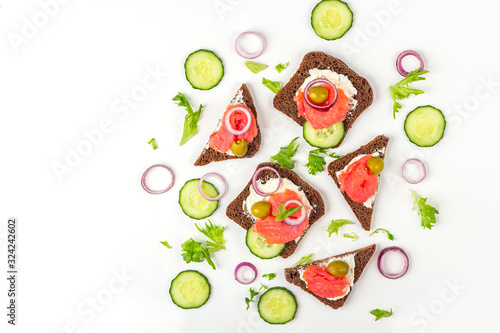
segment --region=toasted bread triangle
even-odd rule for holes
[[[337,309],[343,306],[351,293],[355,283],[357,282],[360,276],[376,249],[376,245],[374,244],[367,247],[350,252],[345,253],[315,261],[297,267],[287,268],[284,271],[286,280],[290,283],[294,284],[315,297],[324,304],[333,308],[333,309]],[[354,253],[355,264],[353,286],[348,294],[341,298],[336,300],[330,300],[317,295],[308,289],[306,284],[300,277],[299,268],[306,268],[310,265],[320,265],[326,262],[332,258],[337,258]]]
[[[304,193],[312,207],[309,217],[309,227],[306,228],[303,235],[296,241],[289,241],[280,255],[281,257],[286,258],[293,254],[303,237],[309,229],[311,225],[315,223],[325,212],[325,204],[320,194],[308,184],[304,181],[294,172],[290,170],[273,163],[262,163],[257,166],[256,170],[262,167],[268,166],[273,168],[278,171],[282,179],[286,178],[299,187]],[[226,215],[235,222],[246,230],[252,226],[254,222],[254,219],[251,214],[244,209],[244,202],[250,193],[250,188],[253,184],[251,179],[241,193],[229,204],[226,210]],[[272,178],[276,178],[276,175],[270,171],[263,171],[260,174],[258,179],[264,182]]]
[[[201,166],[206,165],[212,162],[222,161],[224,160],[233,159],[250,158],[254,156],[259,150],[261,142],[261,137],[260,128],[258,122],[256,109],[253,102],[253,99],[246,85],[242,83],[242,85],[235,94],[235,99],[238,94],[241,89],[242,93],[242,96],[244,103],[250,110],[253,114],[255,118],[257,123],[258,133],[252,142],[248,144],[248,150],[245,155],[240,157],[224,153],[213,149],[207,145],[202,152],[194,164],[196,166]],[[234,99],[234,97],[231,101],[231,103]]]
[[[356,119],[373,103],[373,91],[368,81],[349,68],[345,63],[338,59],[322,52],[310,52],[305,55],[297,71],[287,84],[283,88],[274,98],[273,103],[275,108],[291,118],[297,123],[302,126],[306,119],[298,115],[298,109],[297,104],[294,100],[297,91],[309,75],[309,70],[314,68],[323,69],[329,69],[337,73],[347,76],[357,90],[357,94],[353,97],[358,101],[356,108],[349,110],[344,121],[345,133],[344,138]],[[343,139],[336,147],[340,145],[344,139]]]
[[[328,166],[328,172],[335,182],[338,188],[340,189],[340,184],[336,172],[338,172],[345,168],[350,162],[354,158],[362,154],[372,154],[378,151],[380,158],[385,159],[385,149],[387,146],[389,138],[382,136],[377,136],[376,138],[367,144],[361,147],[357,150],[338,159],[331,162]],[[342,194],[356,216],[363,228],[368,231],[371,229],[372,218],[373,212],[373,208],[376,202],[376,198],[371,208],[364,206],[364,204],[355,202],[349,197],[345,191]],[[381,176],[383,172],[379,174],[379,181]]]

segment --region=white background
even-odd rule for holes
[[[250,332],[313,331],[331,329],[340,332],[466,332],[495,326],[499,293],[496,245],[500,229],[497,211],[500,182],[497,151],[500,93],[498,1],[419,1],[399,0],[348,1],[354,13],[354,26],[340,41],[320,40],[310,28],[310,13],[317,1],[274,1],[204,0],[192,1],[118,0],[70,1],[60,5],[48,22],[38,21],[40,27],[15,48],[10,40],[41,12],[40,2],[3,0],[0,7],[1,47],[0,75],[1,213],[2,271],[6,271],[6,218],[18,217],[18,326],[6,325],[7,280],[0,279],[1,332],[70,332]],[[301,137],[296,171],[322,194],[328,207],[325,215],[311,229],[291,259],[263,261],[252,256],[244,245],[244,230],[225,217],[225,208],[246,184],[254,168],[301,133],[301,128],[272,107],[273,94],[260,83],[262,77],[287,82],[298,66],[304,54],[317,49],[340,58],[371,83],[375,96],[374,103],[357,121],[337,153],[345,154],[383,133],[391,138],[372,228],[385,227],[397,237],[393,243],[380,234],[371,237],[357,225],[342,228],[341,232],[356,232],[361,238],[356,242],[337,236],[328,239],[326,229],[332,218],[356,219],[328,175],[309,176],[304,165],[310,148]],[[316,259],[369,245],[375,241],[378,251],[392,244],[406,249],[412,263],[408,274],[395,282],[380,276],[373,257],[343,308],[334,311],[285,281],[282,270],[313,251]],[[184,182],[215,170],[229,176],[229,191],[211,220],[226,227],[227,251],[215,254],[216,272],[205,263],[184,264],[180,256],[180,244],[191,237],[203,239],[178,205],[178,192]],[[264,138],[259,153],[252,159],[196,167],[192,166],[227,104],[243,81],[247,83],[254,97]],[[288,287],[295,293],[299,306],[296,319],[283,327],[272,327],[259,319],[254,306],[247,313],[244,302],[249,288],[233,281],[234,266],[245,260],[255,263],[260,273],[277,272],[279,277],[266,285]],[[397,120],[392,119],[392,105],[387,88],[401,79],[394,66],[396,56],[405,49],[419,50],[430,73],[417,85],[427,93],[405,100]],[[441,109],[449,120],[444,139],[433,149],[420,149],[409,142],[403,131],[404,116],[416,106],[429,104]],[[174,306],[167,292],[171,279],[183,269],[196,269],[207,275],[213,288],[209,302],[200,309],[185,311]],[[213,50],[224,60],[225,75],[218,87],[206,92],[193,90],[184,78],[183,64],[188,53],[201,48]],[[267,48],[258,61],[271,66],[257,76],[248,71],[232,47],[238,33],[250,30],[264,34]],[[146,194],[140,186],[141,173],[156,162],[171,166],[177,177],[172,191],[158,196]],[[87,140],[82,132],[95,130],[104,119],[110,119],[113,128],[91,147],[91,152],[59,179],[52,165],[65,162],[69,151]],[[185,93],[194,106],[205,104],[197,135],[182,147],[178,147],[185,112],[170,101],[178,91]],[[113,111],[123,94],[128,94],[142,84],[149,68],[167,72],[159,86],[126,115]],[[411,187],[440,210],[435,228],[424,231],[412,206]],[[428,167],[428,177],[420,185],[410,186],[398,175],[401,164],[413,155],[422,158]],[[374,308],[394,309],[394,316],[376,322],[369,312]],[[291,65],[280,75],[271,67],[288,60]],[[120,284],[113,276],[124,271],[132,279]],[[160,148],[154,151],[147,143],[154,136]],[[93,298],[100,299],[97,311],[88,306]],[[158,242],[168,240],[174,249],[168,250]],[[455,283],[464,289],[449,289]]]

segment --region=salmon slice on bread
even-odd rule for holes
[[[324,304],[334,309],[337,309],[343,306],[352,291],[352,285],[350,288],[348,292],[342,297],[335,299],[330,299],[319,296],[309,289],[306,282],[301,277],[301,272],[304,272],[310,265],[321,266],[325,266],[333,260],[345,258],[350,256],[354,256],[353,260],[354,264],[352,284],[354,285],[358,280],[360,276],[376,249],[376,245],[374,244],[367,247],[353,251],[315,261],[311,263],[304,264],[297,267],[287,268],[284,271],[285,277],[288,282],[297,286],[315,297]]]
[[[300,241],[312,225],[324,215],[325,211],[325,204],[320,194],[308,184],[304,181],[294,172],[290,170],[273,163],[262,163],[257,166],[256,171],[263,167],[273,167],[280,175],[282,180],[287,179],[301,190],[311,205],[311,209],[308,215],[309,224],[301,235],[297,239],[287,242],[280,256],[286,258],[293,254],[297,247]],[[256,219],[246,207],[246,201],[251,192],[252,182],[252,178],[248,183],[241,193],[229,204],[226,210],[226,216],[235,222],[246,230],[253,226],[256,221]],[[270,180],[277,177],[275,173],[266,169],[260,173],[257,180],[265,184]]]
[[[291,118],[297,123],[302,126],[306,120],[304,117],[298,115],[298,108],[297,103],[294,99],[299,89],[305,81],[310,75],[309,71],[313,69],[326,70],[330,70],[338,74],[342,74],[348,78],[357,92],[352,98],[356,100],[357,104],[352,104],[350,109],[347,113],[344,122],[345,134],[349,131],[355,120],[373,103],[373,91],[368,81],[349,68],[345,63],[338,59],[322,52],[310,52],[305,55],[297,71],[287,84],[283,88],[274,98],[273,103],[275,108]],[[339,146],[345,138],[345,136],[335,147]]]
[[[335,182],[338,188],[340,189],[341,185],[339,181],[338,173],[342,171],[351,161],[361,155],[374,154],[378,154],[378,157],[384,159],[389,139],[382,135],[377,137],[367,144],[361,147],[357,150],[331,162],[328,166],[328,172]],[[345,191],[341,191],[342,194],[354,213],[363,228],[368,231],[371,229],[373,211],[376,200],[376,195],[378,191],[378,185],[370,208],[363,203],[354,202]],[[380,178],[383,171],[378,174],[380,183]]]
[[[232,159],[251,158],[259,151],[261,142],[261,135],[257,117],[257,113],[252,96],[249,90],[245,84],[242,84],[229,104],[230,105],[234,105],[241,104],[247,107],[252,113],[255,118],[258,132],[257,136],[253,140],[252,142],[248,143],[248,149],[245,155],[241,156],[236,156],[230,152],[224,152],[216,150],[210,147],[208,143],[194,164],[196,166],[201,166],[206,165],[212,162],[222,161]],[[221,117],[216,132],[222,125],[223,120]]]

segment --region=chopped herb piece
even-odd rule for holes
[[[173,249],[172,248],[167,241],[162,241],[164,242],[159,242],[169,249]]]
[[[281,202],[277,213],[272,213],[273,216],[275,216],[275,220],[278,222],[282,221],[289,217],[291,215],[300,210],[302,206],[299,206],[287,209],[284,204],[285,203]]]
[[[266,278],[268,278],[269,281],[274,280],[272,279],[276,278],[276,274],[274,273],[268,273],[270,274],[265,274],[261,277]]]
[[[151,145],[152,145],[153,150],[159,149],[158,148],[158,147],[154,138],[153,138],[147,143]]]
[[[183,259],[186,263],[195,262],[202,262],[206,259],[208,264],[215,270],[216,268],[213,262],[210,257],[210,253],[202,246],[200,242],[196,242],[191,238],[182,244],[181,247],[183,251],[181,255],[182,255]]]
[[[393,313],[392,309],[391,307],[390,312],[388,311],[383,310],[379,309],[372,310],[370,313],[376,317],[375,320],[376,321],[377,321],[382,318],[386,318],[391,316]]]
[[[260,293],[258,291],[256,292],[251,288],[249,289],[250,293],[250,298],[246,297],[245,300],[245,302],[247,306],[246,310],[248,310],[250,306],[250,303],[255,301],[254,300],[255,296],[256,296]]]
[[[320,154],[323,154],[329,156],[336,159],[342,157],[334,152],[328,154],[327,149],[321,148],[318,149],[310,150],[308,158],[308,163],[304,165],[308,168],[308,172],[313,175],[316,175],[316,173],[324,171],[324,167],[326,164],[325,158]]]

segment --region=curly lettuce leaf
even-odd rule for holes
[[[262,79],[262,84],[263,84],[274,93],[277,94],[282,89],[282,85],[281,82],[277,81],[272,81],[265,78]]]
[[[397,83],[389,87],[389,91],[394,103],[393,108],[393,116],[396,120],[396,114],[402,106],[398,101],[407,98],[411,95],[416,95],[423,94],[424,91],[417,89],[409,88],[408,85],[416,81],[425,80],[425,78],[420,76],[430,72],[426,70],[420,71],[417,69],[408,74],[407,76]]]
[[[425,228],[432,229],[436,222],[436,214],[439,214],[438,210],[432,206],[426,203],[427,199],[419,196],[416,192],[412,190],[413,204],[413,210],[418,209],[418,213],[421,218],[421,225],[425,230]]]
[[[338,219],[336,220],[332,220],[327,230],[329,234],[328,237],[331,237],[332,233],[338,234],[340,228],[345,225],[354,224],[354,223],[348,220],[342,219]]]
[[[307,263],[311,263],[312,261],[311,259],[313,255],[313,253],[310,254],[305,256],[303,256],[296,264],[295,262],[294,267],[297,267],[303,264]]]
[[[213,224],[209,219],[207,224],[206,222],[204,229],[197,226],[195,222],[195,227],[210,240],[206,242],[208,249],[209,254],[210,253],[216,252],[222,249],[226,250],[225,243],[225,239],[223,238],[223,234],[225,227]]]
[[[196,242],[191,238],[181,245],[181,247],[183,252],[181,254],[183,259],[186,263],[195,262],[203,262],[205,259],[209,265],[215,270],[216,269],[215,265],[211,259],[209,252],[202,246],[200,242]]]
[[[322,154],[331,157],[335,159],[342,157],[334,152],[328,154],[328,150],[323,148],[320,148],[309,151],[308,162],[304,165],[308,168],[308,172],[313,175],[324,171],[324,168],[326,164],[325,157],[321,156]]]
[[[269,66],[262,64],[258,63],[247,60],[246,62],[245,60],[245,65],[251,72],[255,74],[260,72],[266,69]]]
[[[279,153],[275,155],[270,158],[271,162],[278,164],[282,167],[289,169],[293,169],[295,165],[295,161],[292,159],[295,155],[298,149],[299,145],[300,144],[295,145],[295,141],[300,137],[297,137],[291,141],[287,147],[281,147]]]
[[[285,69],[288,67],[289,63],[288,61],[286,64],[281,64],[281,63],[276,66],[275,69],[280,73]]]
[[[201,115],[201,111],[204,106],[200,104],[198,111],[194,112],[188,100],[183,94],[179,92],[172,100],[178,102],[177,106],[186,108],[187,113],[184,124],[182,138],[181,136],[180,147],[184,144],[198,132],[197,124]]]

